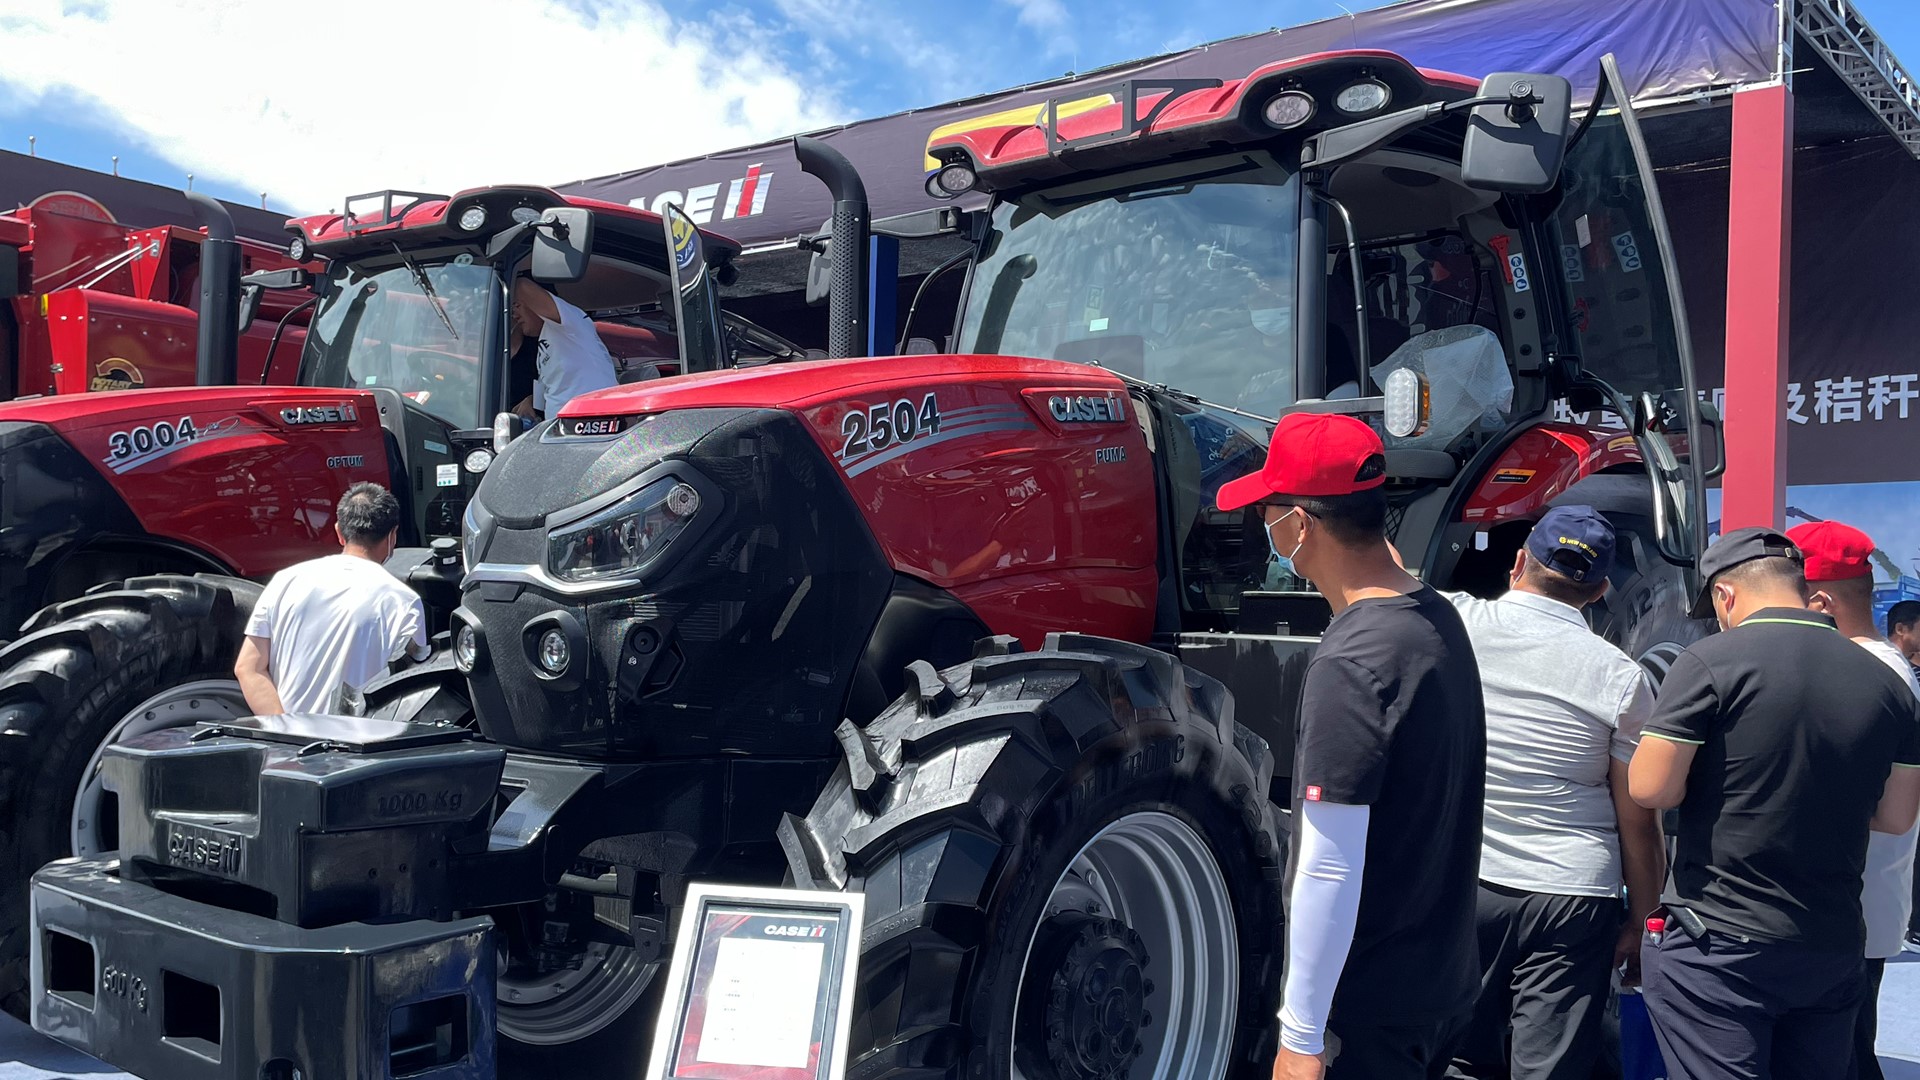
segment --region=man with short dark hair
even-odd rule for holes
[[[1869,830],[1903,834],[1920,815],[1920,726],[1913,694],[1891,671],[1837,631],[1833,618],[1807,610],[1804,555],[1787,537],[1769,528],[1746,528],[1730,532],[1703,553],[1697,566],[1705,583],[1690,609],[1694,618],[1712,614],[1724,629],[1679,654],[1668,673],[1629,770],[1631,796],[1644,807],[1679,809],[1676,857],[1663,899],[1669,914],[1661,943],[1643,956],[1644,994],[1671,1080],[1831,1079],[1844,1074],[1863,988],[1864,929],[1860,883],[1865,870]]]
[[[1902,600],[1892,605],[1887,614],[1887,639],[1911,666],[1920,667],[1920,600]]]
[[[1484,835],[1479,868],[1478,935],[1482,978],[1473,1018],[1455,1051],[1452,1076],[1520,1080],[1588,1080],[1599,1060],[1611,969],[1624,964],[1636,982],[1642,923],[1658,906],[1665,861],[1658,815],[1632,802],[1627,791],[1627,767],[1653,702],[1652,686],[1638,663],[1590,629],[1581,610],[1606,594],[1617,542],[1612,526],[1592,507],[1572,505],[1550,509],[1531,531],[1510,572],[1510,590],[1495,600],[1446,593],[1462,615],[1477,658],[1486,704],[1487,747]]]
[[[516,414],[532,419],[556,415],[567,402],[580,393],[613,387],[619,383],[614,362],[593,321],[583,310],[559,297],[550,286],[523,275],[515,279],[511,295],[511,325],[509,353],[517,356],[524,343],[534,347],[534,378],[531,395],[513,407]]]
[[[298,563],[274,575],[256,603],[234,671],[246,700],[256,714],[347,712],[352,710],[361,689],[404,655],[423,660],[429,653],[422,600],[383,567],[395,544],[401,509],[395,496],[379,484],[362,482],[352,485],[338,501],[335,526],[342,553]]]
[[[1380,437],[1361,421],[1335,414],[1292,414],[1279,421],[1263,469],[1222,486],[1217,502],[1224,511],[1258,504],[1274,552],[1325,595],[1334,616],[1305,674],[1294,767],[1295,840],[1289,866],[1288,958],[1275,1080],[1427,1080],[1444,1074],[1447,1044],[1479,984],[1474,935],[1475,871],[1479,857],[1485,746],[1483,706],[1471,645],[1454,607],[1401,568],[1385,538],[1384,457]]]
[[[1849,1080],[1884,1080],[1875,1050],[1878,1022],[1878,999],[1887,959],[1899,955],[1912,910],[1917,826],[1900,835],[1873,833],[1869,838],[1861,899],[1866,924],[1866,987],[1857,1016],[1851,1068],[1845,1073]],[[1787,534],[1806,556],[1806,572],[1814,608],[1832,616],[1839,631],[1890,668],[1920,702],[1920,685],[1907,658],[1875,630],[1873,615],[1873,540],[1861,530],[1837,521],[1821,521],[1798,525]]]

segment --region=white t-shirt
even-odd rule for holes
[[[583,310],[553,295],[560,322],[543,321],[536,352],[537,376],[532,394],[534,410],[548,416],[555,414],[576,395],[619,385],[613,359],[591,320]]]
[[[1463,594],[1445,594],[1460,613],[1474,648],[1485,700],[1487,757],[1480,880],[1535,893],[1601,897],[1618,896],[1623,883],[1616,812],[1609,783],[1610,760],[1630,761],[1654,700],[1651,684],[1640,666],[1589,628],[1578,608],[1517,589],[1489,602]]]
[[[419,596],[377,563],[361,557],[339,554],[299,563],[274,575],[263,591],[246,629],[247,635],[269,639],[269,672],[284,706],[289,713],[339,713],[346,701],[343,685],[356,692],[387,670],[387,666],[410,649],[417,657],[427,653],[424,607]]]
[[[1870,833],[1863,880],[1862,903],[1867,932],[1866,959],[1885,959],[1899,954],[1912,912],[1916,846],[1920,839],[1920,822],[1899,836],[1875,832]],[[1897,672],[1916,696],[1920,698],[1920,683],[1903,655],[1886,640],[1855,641]]]

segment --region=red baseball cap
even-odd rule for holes
[[[1273,496],[1318,497],[1345,495],[1380,487],[1385,481],[1383,441],[1371,427],[1356,418],[1340,414],[1295,413],[1282,417],[1275,429],[1263,469],[1222,484],[1215,501],[1223,512],[1240,509]]]
[[[1823,521],[1801,524],[1788,531],[1787,536],[1804,553],[1806,576],[1809,581],[1835,581],[1871,576],[1873,572],[1871,558],[1875,545],[1869,536],[1857,528],[1835,521]]]

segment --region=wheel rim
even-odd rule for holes
[[[1199,1080],[1227,1074],[1240,978],[1236,920],[1225,878],[1205,840],[1187,822],[1163,811],[1142,811],[1117,818],[1086,843],[1056,883],[1028,946],[1016,1000],[1011,1073],[1020,1080],[1050,1075],[1066,1080],[1122,1075],[1137,1080]]]
[[[139,704],[116,724],[93,752],[77,786],[70,824],[70,843],[74,855],[93,859],[114,848],[117,837],[117,797],[105,789],[100,774],[105,752],[109,746],[161,730],[207,722],[227,721],[251,714],[237,682],[217,679],[196,681],[172,687]]]
[[[543,974],[510,971],[506,952],[500,953],[497,986],[497,1026],[500,1033],[520,1043],[550,1045],[574,1042],[594,1034],[625,1014],[650,985],[658,969],[658,962],[644,961],[634,948],[592,942],[579,968]]]
[[[1673,664],[1687,647],[1675,641],[1665,641],[1654,645],[1645,650],[1640,658],[1639,663],[1647,673],[1656,687],[1661,684]]]

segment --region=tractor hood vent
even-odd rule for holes
[[[604,438],[562,437],[551,422],[516,441],[488,470],[476,496],[501,526],[514,529],[537,528],[550,513],[580,504],[618,486],[663,460],[687,457],[701,440],[755,409],[711,408],[669,411],[645,417],[618,434]]]

